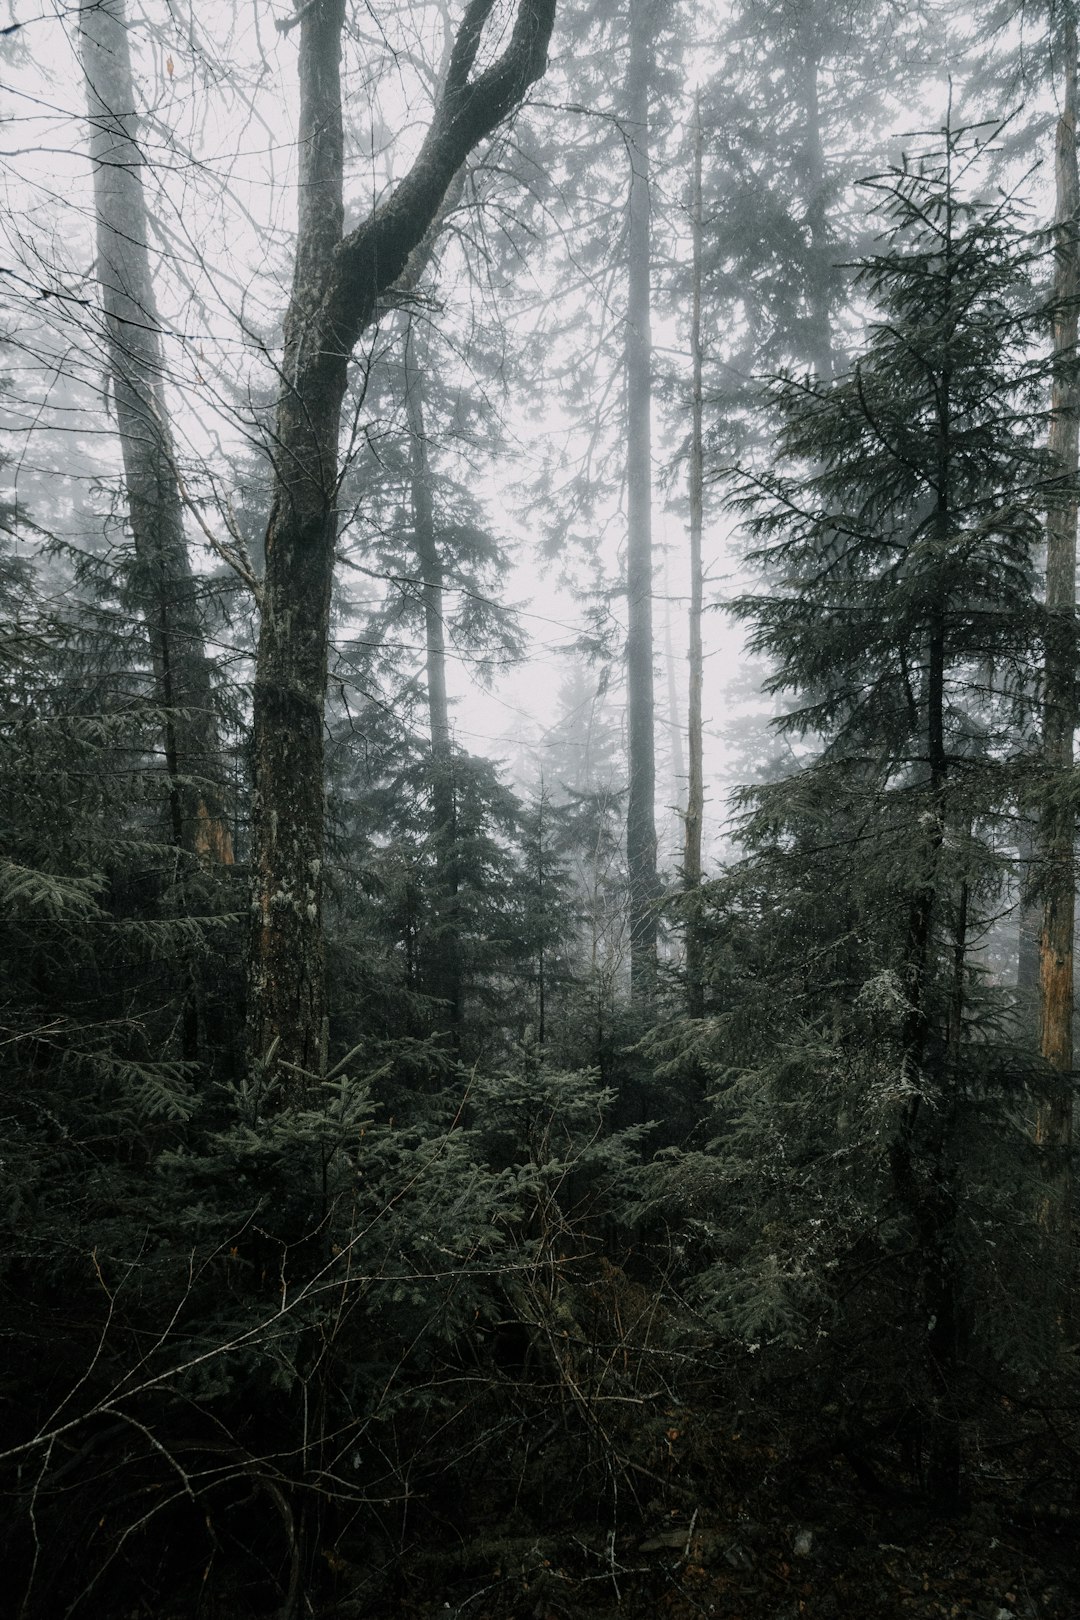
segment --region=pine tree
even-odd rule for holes
[[[834,892],[800,931],[806,949],[826,964],[841,1006],[892,1005],[887,1048],[896,1063],[888,1136],[889,1199],[915,1257],[907,1285],[915,1405],[931,1490],[946,1503],[960,1492],[960,1357],[966,1280],[961,1258],[974,1239],[965,1199],[964,1132],[993,1062],[986,1028],[979,1021],[971,941],[1004,882],[998,830],[1012,808],[1016,728],[1029,703],[1031,667],[1042,623],[1034,592],[1047,462],[1039,443],[1042,368],[1031,360],[1033,338],[1048,318],[1029,288],[1041,249],[1022,229],[1009,198],[991,204],[963,198],[976,184],[985,134],[949,127],[938,150],[874,182],[888,212],[886,248],[859,268],[859,283],[875,310],[868,343],[851,372],[830,386],[812,380],[780,382],[771,397],[781,420],[780,453],[792,472],[754,476],[743,491],[774,591],[739,601],[737,611],[752,627],[752,647],[776,660],[771,688],[809,694],[783,723],[793,734],[820,738],[821,756],[806,772],[755,793],[749,833],[781,868],[812,888],[829,872]],[[1002,1152],[1017,1150],[1002,1116]]]

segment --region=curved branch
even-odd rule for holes
[[[470,152],[509,115],[545,70],[557,0],[521,0],[506,51],[474,78],[469,77],[494,0],[471,0],[456,37],[447,74],[431,124],[415,162],[386,201],[340,243],[325,307],[342,353],[349,353],[372,318],[378,297],[396,282],[442,210],[445,198]]]

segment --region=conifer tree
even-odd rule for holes
[[[955,1500],[960,1481],[959,1351],[964,1280],[961,1270],[962,1125],[985,1053],[972,1022],[970,940],[979,904],[988,905],[1002,877],[992,830],[1009,809],[1017,717],[1024,711],[1040,621],[1033,590],[1047,458],[1037,443],[1039,371],[1030,362],[1031,337],[1044,317],[1028,287],[1036,247],[1024,237],[1008,199],[989,205],[970,200],[981,141],[947,126],[939,150],[874,183],[886,198],[888,247],[860,268],[860,283],[876,309],[868,344],[851,372],[829,387],[814,381],[780,383],[772,398],[782,415],[781,452],[793,473],[757,476],[747,497],[776,592],[740,601],[738,611],[753,627],[752,646],[777,661],[771,687],[810,694],[784,723],[793,732],[822,738],[821,759],[804,774],[757,793],[756,828],[795,856],[800,844],[844,850],[850,873],[834,925],[844,964],[834,970],[855,987],[884,971],[896,986],[895,1054],[900,1069],[889,1151],[892,1197],[915,1246],[910,1322],[929,1485],[941,1500]]]

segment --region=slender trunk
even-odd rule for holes
[[[1048,513],[1046,601],[1048,620],[1045,651],[1043,747],[1047,768],[1060,779],[1072,770],[1076,713],[1075,632],[1078,436],[1080,381],[1076,359],[1080,265],[1077,231],[1080,206],[1076,142],[1077,46],[1075,25],[1070,19],[1063,27],[1064,103],[1056,140],[1056,246],[1054,344],[1055,367],[1049,447],[1061,488]],[[1037,1110],[1036,1139],[1045,1152],[1046,1201],[1042,1215],[1047,1225],[1062,1232],[1068,1229],[1071,1194],[1073,966],[1075,893],[1074,856],[1075,820],[1071,805],[1054,802],[1045,811],[1040,832],[1044,878],[1042,927],[1040,938],[1040,1051],[1050,1074]]]
[[[921,857],[924,872],[910,906],[904,978],[909,1009],[903,1037],[903,1069],[915,1092],[892,1151],[895,1189],[916,1234],[916,1332],[926,1336],[914,1347],[925,1380],[925,1397],[916,1404],[926,1483],[932,1497],[947,1512],[958,1506],[961,1490],[961,1432],[957,1405],[958,1337],[957,1277],[955,1252],[958,1167],[955,1156],[955,1117],[960,1079],[958,1063],[949,1063],[950,1036],[958,1056],[962,991],[956,989],[955,973],[962,975],[966,947],[966,897],[964,899],[958,964],[954,951],[954,982],[947,1027],[943,1034],[934,1030],[932,1000],[942,850],[946,836],[948,760],[946,741],[947,602],[940,598],[934,603],[927,628],[926,722],[929,803]],[[948,344],[953,320],[953,227],[951,177],[945,219],[943,326],[947,342],[937,386],[936,510],[934,516],[935,547],[944,556],[951,538],[952,373]]]
[[[692,1019],[704,1017],[704,966],[698,891],[702,875],[702,831],[704,803],[702,709],[703,660],[702,635],[703,586],[702,545],[703,521],[703,411],[701,309],[702,259],[702,131],[700,96],[695,99],[693,176],[691,205],[692,257],[691,353],[692,363],[691,428],[689,483],[690,527],[689,691],[688,712],[689,775],[682,879],[687,898],[686,925],[686,961],[687,1009]]]
[[[410,352],[407,370],[407,411],[410,439],[410,489],[412,508],[414,546],[421,576],[425,619],[426,671],[431,752],[434,762],[445,764],[452,752],[446,679],[443,567],[437,544],[423,405],[423,377],[414,352]],[[408,348],[414,349],[411,333]]]
[[[164,752],[170,781],[170,824],[174,844],[201,858],[229,865],[233,857],[221,778],[221,759],[210,668],[204,649],[202,615],[186,542],[180,484],[164,389],[164,355],[148,250],[148,220],[124,0],[92,0],[79,10],[79,46],[86,84],[96,220],[98,278],[104,314],[109,374],[117,417],[134,554],[133,584],[146,622],[158,703],[165,712]]]
[[[627,818],[627,859],[630,894],[631,999],[634,1006],[647,1013],[655,1001],[657,968],[657,854],[655,820],[655,793],[651,501],[651,402],[652,380],[650,273],[651,247],[649,154],[649,98],[653,59],[653,0],[632,0],[630,11],[630,51],[627,89],[628,143],[631,166],[629,209],[627,327],[626,333],[628,546],[627,551],[629,784]]]
[[[665,568],[665,668],[667,683],[668,713],[668,730],[671,748],[671,806],[679,820],[683,818],[683,784],[686,779],[686,768],[682,743],[683,733],[679,709],[679,698],[673,645],[670,600],[668,593],[667,573]]]
[[[426,666],[432,773],[432,804],[436,853],[435,956],[431,990],[443,1004],[455,1032],[460,1025],[462,993],[459,946],[454,914],[458,880],[455,846],[456,800],[446,679],[443,566],[438,547],[424,412],[424,376],[414,323],[410,320],[406,336],[406,409],[410,440],[410,483],[414,545],[422,583],[425,620]]]
[[[1018,944],[1016,990],[1020,1038],[1030,1050],[1034,1047],[1039,1021],[1039,973],[1042,906],[1034,889],[1039,835],[1037,820],[1029,814],[1021,811],[1018,827],[1018,869],[1020,888],[1020,901],[1018,909]]]
[[[804,121],[804,205],[810,250],[807,261],[807,306],[809,330],[808,357],[820,381],[831,381],[834,367],[831,322],[831,287],[832,271],[827,212],[826,173],[821,127],[818,48],[812,32],[814,23],[812,8],[807,6],[804,11],[800,92]]]
[[[545,908],[544,819],[547,797],[544,783],[541,777],[537,819],[537,907],[540,921],[541,941],[538,952],[538,1046],[543,1049],[546,1039],[546,967],[543,932],[546,926]]]
[[[340,417],[350,355],[375,317],[381,297],[399,281],[415,286],[417,261],[424,259],[454,181],[471,150],[511,112],[545,68],[556,0],[518,0],[502,53],[475,72],[494,0],[466,0],[432,119],[414,163],[383,201],[347,236],[343,235],[343,144],[340,69],[345,0],[312,0],[299,9],[298,247],[285,331],[274,448],[274,493],[266,540],[266,573],[253,699],[253,888],[247,1019],[250,1062],[266,1081],[295,1091],[323,1073],[328,1035],[322,916],[324,841],[323,730],[330,604],[335,549]]]

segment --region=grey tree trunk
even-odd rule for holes
[[[1043,906],[1034,889],[1037,871],[1039,838],[1038,819],[1033,814],[1021,812],[1018,826],[1018,870],[1021,894],[1018,910],[1018,946],[1016,988],[1018,1028],[1019,1037],[1030,1051],[1036,1047],[1039,1019],[1040,944]]]
[[[670,775],[671,807],[680,820],[684,817],[683,805],[687,770],[683,747],[683,733],[672,631],[671,608],[667,572],[665,567],[664,660],[667,685],[667,727],[670,740]]]
[[[472,72],[495,0],[468,0],[429,129],[415,162],[386,199],[346,236],[343,232],[343,145],[340,62],[345,0],[311,0],[300,11],[299,212],[296,263],[287,316],[275,439],[274,494],[266,541],[266,572],[253,701],[255,792],[253,811],[253,904],[248,983],[248,1044],[251,1063],[267,1082],[295,1092],[324,1072],[327,1035],[322,902],[324,847],[323,727],[331,586],[334,566],[340,418],[351,351],[376,314],[378,299],[403,278],[438,218],[448,191],[470,151],[509,114],[544,70],[556,0],[519,0],[503,52],[479,73]]]
[[[456,1032],[461,1020],[462,984],[454,902],[458,884],[455,844],[456,799],[447,692],[444,608],[444,572],[438,544],[424,411],[424,361],[420,354],[415,322],[410,318],[405,341],[406,406],[410,443],[410,476],[414,545],[422,584],[425,621],[426,667],[432,778],[432,805],[436,844],[436,937],[432,991],[446,1006],[446,1016]]]
[[[135,560],[133,584],[147,624],[157,700],[165,713],[165,756],[170,779],[171,832],[176,845],[204,859],[231,864],[232,846],[221,780],[220,744],[197,582],[192,570],[184,529],[184,511],[164,388],[164,357],[148,248],[148,220],[124,0],[92,0],[79,10],[79,48],[85,77],[96,217],[97,271],[104,316],[109,377],[116,411]]]
[[[695,100],[693,169],[691,202],[692,252],[691,358],[692,368],[690,465],[689,469],[690,543],[689,675],[688,724],[689,771],[683,866],[683,880],[686,897],[686,979],[687,1011],[692,1018],[704,1017],[704,967],[698,892],[702,875],[702,832],[704,803],[702,705],[703,665],[702,628],[703,596],[702,538],[703,530],[703,374],[701,319],[702,255],[702,130],[700,96]]]
[[[820,63],[817,43],[814,37],[814,19],[812,8],[803,9],[801,81],[798,87],[804,118],[804,201],[810,240],[807,298],[809,321],[808,356],[819,379],[824,382],[832,379],[834,366],[833,357],[830,287],[832,271],[830,260],[825,163],[821,129],[819,90]]]
[[[652,500],[651,443],[652,354],[650,277],[651,257],[649,101],[654,51],[654,0],[631,0],[626,140],[631,163],[628,246],[628,294],[625,357],[627,397],[628,603],[628,756],[627,861],[630,895],[631,1002],[646,1014],[655,1001],[657,970],[657,846],[655,822],[655,786],[651,504]]]
[[[1072,770],[1076,723],[1076,581],[1078,429],[1080,418],[1080,371],[1077,364],[1077,301],[1080,296],[1080,251],[1077,244],[1080,207],[1076,135],[1077,91],[1077,37],[1071,15],[1062,26],[1061,49],[1065,81],[1062,113],[1057,125],[1056,170],[1054,372],[1049,449],[1061,486],[1048,511],[1046,601],[1049,621],[1045,649],[1043,745],[1047,768],[1062,775]],[[1036,1138],[1046,1153],[1046,1224],[1059,1230],[1067,1230],[1071,1192],[1069,1162],[1072,1141],[1073,975],[1075,892],[1074,850],[1075,816],[1070,804],[1052,803],[1043,814],[1040,839],[1043,874],[1043,913],[1040,940],[1040,1050],[1051,1075],[1037,1111]]]

